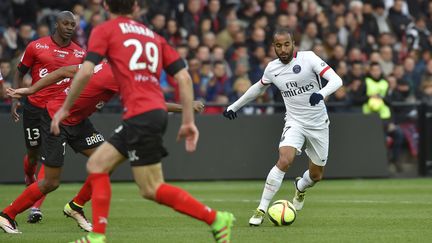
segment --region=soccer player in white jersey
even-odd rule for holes
[[[262,224],[266,212],[272,199],[279,189],[282,183],[285,174],[293,162],[296,155],[301,153],[302,145],[306,144],[305,151],[309,158],[309,167],[302,176],[295,179],[295,195],[292,202],[297,210],[302,210],[306,190],[322,179],[324,167],[327,161],[329,141],[329,120],[323,99],[337,90],[342,84],[341,78],[324,61],[311,51],[294,52],[295,44],[292,38],[292,34],[286,29],[276,29],[273,38],[273,46],[278,58],[268,64],[260,81],[251,86],[243,96],[227,108],[223,115],[231,120],[237,117],[236,112],[249,102],[254,100],[273,83],[280,90],[286,107],[285,124],[279,144],[279,158],[276,164],[270,171],[267,177],[259,206],[249,221],[250,226],[258,226]],[[328,79],[328,84],[322,88],[321,77]]]

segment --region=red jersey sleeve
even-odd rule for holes
[[[167,72],[168,74],[173,76],[179,71],[183,68],[187,67],[186,66],[184,62],[174,48],[168,44],[164,38],[161,38],[162,54],[163,62],[162,60],[163,66],[163,67]]]
[[[101,27],[104,25],[95,27],[92,31],[89,38],[88,48],[88,52],[86,58],[86,60],[92,61],[93,63],[98,64],[103,58],[105,56],[108,49],[108,34],[104,28]]]
[[[18,70],[22,73],[24,74],[27,73],[30,68],[31,67],[33,66],[35,58],[35,51],[34,44],[32,41],[26,48],[22,56],[19,64],[18,65]]]

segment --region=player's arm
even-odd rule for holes
[[[343,85],[342,79],[341,79],[332,68],[313,52],[310,52],[309,56],[312,67],[315,73],[324,78],[328,80],[328,82],[326,86],[317,92],[315,92],[310,96],[309,101],[311,106],[315,106],[322,100],[333,93]]]
[[[231,120],[236,118],[237,116],[236,112],[248,103],[254,100],[266,90],[270,85],[262,82],[262,78],[261,81],[257,82],[253,85],[236,101],[226,109],[223,113],[223,115],[227,118]]]
[[[72,78],[77,71],[78,67],[77,65],[74,65],[70,66],[62,67],[50,73],[31,86],[27,88],[9,89],[7,90],[7,94],[13,98],[20,98],[23,96],[27,96],[33,94],[46,87],[54,83],[66,78]]]
[[[175,103],[171,103],[167,102],[166,104],[168,112],[175,112],[179,113],[182,112],[183,108],[182,105]],[[194,111],[200,113],[203,111],[205,106],[204,105],[201,101],[193,101],[193,105],[192,103],[193,109]]]
[[[67,96],[65,101],[60,109],[56,113],[53,118],[51,124],[51,132],[57,135],[60,133],[59,123],[63,120],[69,115],[69,111],[78,97],[79,95],[87,84],[91,76],[92,76],[95,65],[96,64],[92,61],[87,60],[87,59],[90,56],[88,55],[85,62],[84,62],[81,67],[75,75],[72,81],[69,92]]]

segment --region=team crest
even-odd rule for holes
[[[293,72],[297,74],[301,72],[301,66],[299,65],[295,65],[293,68]]]

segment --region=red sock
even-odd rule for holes
[[[24,171],[26,175],[30,177],[34,175],[36,171],[37,165],[37,163],[30,163],[29,159],[27,154],[26,154],[23,161],[24,163]]]
[[[156,196],[156,201],[162,204],[169,206],[177,211],[190,216],[197,219],[206,222],[209,226],[213,223],[216,217],[216,211],[211,209],[207,206],[198,201],[187,192],[177,187],[164,183],[157,189]]]
[[[86,202],[88,202],[91,198],[92,192],[90,180],[90,177],[88,177],[80,190],[76,196],[74,197],[73,202],[79,206],[84,206]]]
[[[37,181],[39,181],[43,180],[45,176],[44,169],[44,165],[42,164],[39,170],[37,178]],[[46,197],[46,195],[42,195],[44,196],[42,197],[32,205],[32,208],[39,208],[39,210]]]
[[[26,210],[44,195],[40,190],[38,186],[38,183],[33,183],[24,190],[23,193],[16,198],[15,201],[3,210],[3,213],[7,214],[10,218],[15,219],[16,215]]]
[[[91,196],[92,204],[93,228],[93,232],[103,234],[105,234],[106,227],[108,222],[107,220],[108,218],[111,195],[110,181],[108,173],[100,173],[98,174],[90,174],[88,179],[90,182],[92,190]]]

